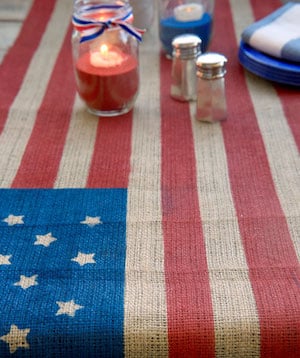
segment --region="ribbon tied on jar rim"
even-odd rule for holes
[[[81,43],[87,41],[92,40],[99,36],[106,30],[110,28],[116,27],[120,27],[135,37],[138,41],[142,41],[142,36],[146,30],[142,29],[138,29],[131,24],[133,21],[133,15],[131,6],[125,9],[124,5],[106,4],[102,4],[100,5],[82,6],[78,12],[72,17],[72,23],[75,29],[82,34],[80,41]],[[106,18],[100,19],[95,16],[101,11],[110,11],[116,16],[111,17],[106,15]],[[126,10],[120,14],[116,15],[119,9],[123,9]]]

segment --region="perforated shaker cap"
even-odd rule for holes
[[[226,73],[226,71],[225,66],[227,62],[227,58],[223,55],[218,53],[211,52],[207,52],[207,53],[202,54],[198,57],[196,61],[197,71],[197,76],[207,79],[214,79],[223,77]]]
[[[201,45],[202,41],[201,38],[193,34],[184,34],[175,37],[172,42],[173,50],[173,57],[175,57],[183,59],[190,59],[197,58],[201,53]]]

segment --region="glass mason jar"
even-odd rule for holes
[[[114,0],[104,1],[77,0],[74,4],[72,44],[73,60],[77,91],[91,113],[100,116],[114,116],[129,112],[133,107],[137,97],[139,88],[139,66],[138,55],[140,35],[131,25],[133,19],[131,7],[128,2],[122,2]]]
[[[162,48],[168,57],[172,58],[172,40],[177,36],[187,33],[193,34],[197,36],[202,40],[201,49],[202,53],[207,50],[211,38],[213,23],[214,0],[160,0],[159,18],[159,35]]]

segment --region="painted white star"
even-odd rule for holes
[[[77,257],[71,259],[71,260],[76,262],[81,266],[82,266],[86,264],[92,264],[96,263],[94,259],[94,253],[88,254],[87,254],[80,252],[79,251]]]
[[[79,305],[74,302],[74,300],[73,300],[65,302],[59,301],[56,302],[60,308],[59,309],[56,314],[56,315],[60,315],[65,314],[70,316],[73,317],[75,316],[75,312],[80,309],[84,308],[84,306]]]
[[[24,219],[24,215],[18,216],[17,216],[10,214],[7,218],[3,219],[3,222],[5,222],[10,226],[12,226],[18,224],[24,224],[23,217]]]
[[[24,290],[32,286],[37,285],[39,284],[36,281],[36,277],[37,279],[38,275],[34,275],[30,277],[27,277],[23,275],[20,276],[20,281],[13,284],[16,286],[21,286]]]
[[[29,345],[26,339],[28,334],[31,330],[29,328],[23,329],[19,329],[16,325],[12,324],[10,328],[10,332],[6,335],[0,337],[1,340],[9,344],[10,355],[17,351],[18,348],[29,348]]]
[[[0,265],[11,265],[11,262],[9,261],[12,255],[4,255],[0,254]]]
[[[87,225],[90,227],[92,227],[99,224],[102,224],[102,222],[99,216],[94,217],[88,216],[86,216],[85,220],[84,220],[79,223]]]
[[[48,247],[52,242],[57,240],[58,239],[54,237],[53,238],[52,233],[48,233],[44,235],[36,235],[36,239],[37,239],[34,243],[34,245],[42,245],[46,247]]]

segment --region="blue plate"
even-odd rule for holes
[[[270,56],[258,51],[242,41],[240,44],[239,53],[239,60],[242,65],[248,70],[253,73],[265,79],[283,84],[295,86],[300,86],[300,64],[290,62],[283,60]]]

